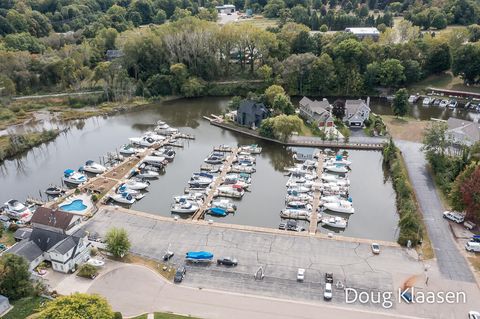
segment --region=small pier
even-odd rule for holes
[[[205,200],[199,209],[195,213],[192,217],[193,220],[198,220],[202,219],[212,200],[218,187],[222,182],[224,178],[229,171],[232,164],[236,157],[238,152],[238,148],[233,148],[231,154],[230,153],[226,160],[223,164],[220,173],[214,182]]]
[[[316,188],[315,188],[313,201],[312,204],[312,210],[309,227],[309,232],[312,236],[316,233],[317,229],[317,225],[319,221],[318,218],[318,213],[317,211],[319,207],[320,203],[321,193],[320,189]],[[321,180],[323,169],[324,155],[320,153],[319,155],[318,153],[318,159],[316,172],[318,180],[322,181]]]

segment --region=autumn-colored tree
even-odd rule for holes
[[[478,165],[475,170],[470,177],[466,179],[461,188],[463,195],[463,201],[465,205],[465,210],[467,214],[467,219],[473,220],[477,222],[480,221],[480,165]]]

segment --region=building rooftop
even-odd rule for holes
[[[480,141],[480,124],[475,122],[450,117],[447,121],[448,129],[450,132],[454,132],[465,136],[473,143]]]
[[[39,207],[35,212],[31,220],[31,224],[38,224],[60,229],[64,231],[68,229],[71,224],[76,220],[80,218],[80,217],[70,213],[59,210],[53,210],[49,208],[43,207]]]
[[[350,32],[356,35],[379,35],[380,33],[378,29],[374,27],[353,27],[349,28],[346,28],[345,30],[346,32]]]
[[[30,262],[31,262],[43,254],[43,251],[33,242],[28,240],[24,240],[20,242],[19,242],[7,250],[6,252],[14,254],[23,257]]]

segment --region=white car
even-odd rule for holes
[[[468,315],[468,319],[480,319],[480,312],[474,311],[469,311]]]
[[[371,249],[373,254],[380,254],[380,247],[378,243],[372,243],[371,245]]]
[[[332,298],[333,293],[332,290],[332,284],[330,283],[326,283],[325,285],[324,296],[324,300],[331,300]]]
[[[304,281],[305,275],[305,269],[301,268],[299,268],[297,272],[297,281],[301,281],[300,282]]]
[[[465,217],[462,213],[451,211],[446,211],[443,213],[443,217],[450,220],[455,222],[459,224],[464,222]]]

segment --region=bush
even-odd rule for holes
[[[98,269],[94,266],[89,264],[84,264],[82,265],[81,265],[77,275],[81,277],[88,278],[92,279],[96,277],[98,273]]]
[[[119,312],[115,312],[114,315],[113,319],[122,319],[123,317],[121,313]]]
[[[320,31],[323,32],[327,32],[328,30],[328,26],[324,24],[320,27]]]

